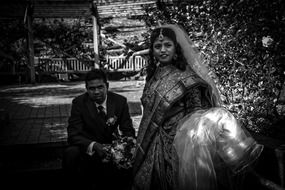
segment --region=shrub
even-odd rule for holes
[[[175,23],[183,26],[196,46],[200,50],[201,55],[219,80],[217,84],[222,95],[223,101],[226,107],[230,109],[244,124],[247,128],[256,132],[269,133],[279,136],[284,136],[284,129],[281,128],[281,121],[284,121],[284,106],[278,101],[284,80],[284,71],[285,39],[284,41],[285,30],[284,5],[281,0],[265,1],[267,0],[242,0],[238,1],[230,0],[217,1],[211,0],[207,0],[199,1],[193,0],[176,3],[170,5],[159,3],[156,8],[146,7],[147,14],[144,18],[148,26],[151,27],[162,23]],[[280,123],[279,127],[275,126]]]

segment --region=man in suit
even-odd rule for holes
[[[108,91],[108,84],[106,75],[102,70],[94,69],[86,74],[85,82],[87,92],[75,98],[72,102],[72,107],[67,129],[69,146],[65,151],[63,161],[63,167],[67,173],[68,179],[70,182],[77,182],[81,188],[84,187],[88,188],[90,185],[107,189],[107,186],[113,183],[105,183],[110,180],[122,178],[124,174],[118,170],[115,166],[105,160],[104,159],[107,153],[104,147],[107,144],[111,144],[114,137],[113,136],[119,129],[124,136],[135,136],[135,131],[133,127],[126,98],[118,94]],[[71,186],[77,188],[76,184],[72,183]],[[111,119],[111,123],[106,122]],[[118,183],[114,185],[118,187]]]

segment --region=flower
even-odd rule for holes
[[[136,146],[136,139],[132,137],[123,136],[119,136],[116,140],[113,141],[111,145],[107,146],[104,147],[104,148],[107,153],[103,161],[106,162],[112,161],[119,169],[127,169],[131,168],[133,164],[133,160],[135,152]]]
[[[108,118],[108,119],[106,123],[108,126],[113,126],[117,121],[117,117],[116,116],[112,117]]]
[[[117,160],[122,160],[124,157],[122,153],[123,152],[117,152],[113,150],[115,149],[113,149],[111,150],[114,156],[114,159]]]
[[[272,40],[271,36],[265,36],[267,37],[263,36],[262,39],[263,48],[264,47],[269,47],[273,42],[273,38]]]
[[[105,152],[106,153],[104,158],[102,160],[103,163],[107,163],[111,161],[111,145],[109,144],[103,144],[103,149]]]

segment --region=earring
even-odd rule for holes
[[[157,63],[158,61],[156,57],[154,55],[153,57],[154,63]]]
[[[177,55],[176,53],[173,57],[173,60],[176,61],[177,59]]]
[[[153,57],[153,61],[154,65],[156,65],[158,67],[160,62],[159,61],[156,57]]]

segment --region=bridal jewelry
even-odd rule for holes
[[[163,40],[164,36],[163,37],[162,31],[163,29],[161,27],[160,31],[159,38],[158,36],[159,40]]]

